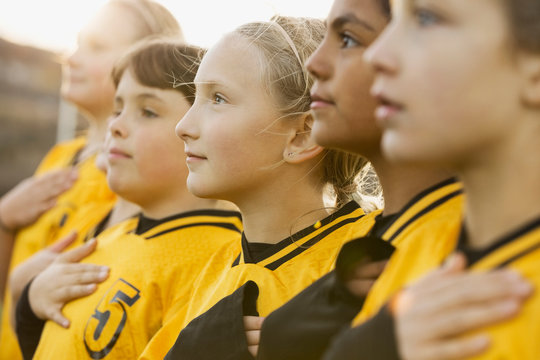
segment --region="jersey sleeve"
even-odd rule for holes
[[[249,315],[257,316],[256,305],[259,290],[255,282],[249,281],[234,292],[220,301],[206,312],[193,320],[181,331],[175,343],[166,356],[165,360],[183,359],[198,360],[212,360],[216,359],[231,360],[254,360],[253,356],[249,352],[242,316]]]
[[[45,321],[36,317],[30,306],[28,290],[33,281],[30,281],[24,288],[16,307],[16,333],[24,359],[27,360],[32,359],[37,348],[45,323]]]
[[[347,329],[340,333],[332,342],[329,348],[322,359],[325,360],[343,360],[366,359],[389,360],[400,360],[397,347],[397,342],[394,331],[394,320],[387,306],[384,306],[375,316],[359,326]]]
[[[264,320],[261,332],[261,337],[258,355],[258,359],[262,360],[279,359],[283,360],[304,359],[320,359],[333,337],[342,330],[349,327],[354,317],[361,309],[363,300],[352,295],[338,278],[334,270],[317,281],[272,313]]]

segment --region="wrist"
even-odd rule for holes
[[[4,201],[0,200],[0,231],[1,231],[7,234],[14,234],[16,231],[15,227],[11,226],[5,221],[5,216],[2,214],[4,213],[3,208],[3,202]]]

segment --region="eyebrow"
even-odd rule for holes
[[[334,30],[336,30],[344,26],[345,24],[350,23],[361,26],[372,32],[376,31],[373,27],[363,20],[360,19],[353,14],[351,13],[347,13],[347,14],[340,16],[336,18],[332,21],[331,26]]]
[[[153,100],[163,101],[162,99],[154,94],[148,93],[144,93],[137,95],[136,98],[138,100],[155,99]]]
[[[153,94],[149,93],[141,93],[143,94],[139,94],[135,97],[137,101],[145,100],[147,99],[156,100],[162,102],[164,101],[159,97]],[[117,102],[123,102],[124,100],[123,96],[118,95],[113,99]]]

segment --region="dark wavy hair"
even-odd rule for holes
[[[141,42],[133,48],[118,61],[113,68],[112,75],[113,81],[116,87],[117,87],[123,74],[126,70],[130,70],[139,82],[145,86],[154,87],[162,89],[174,89],[183,93],[187,101],[193,104],[195,94],[194,79],[201,59],[205,50],[196,46],[190,45],[168,38],[163,39],[159,38]]]

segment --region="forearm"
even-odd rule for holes
[[[259,360],[274,359],[290,360],[297,359],[320,359],[333,337],[342,330],[349,327],[353,319],[362,307],[363,299],[357,298],[348,292],[345,286],[336,278],[335,273],[331,272],[314,283],[267,317],[262,326],[258,356]]]
[[[394,328],[394,319],[387,306],[380,310],[378,314],[359,326],[345,330],[335,338],[331,345],[323,357],[324,360],[373,359],[384,360],[400,360]]]
[[[13,247],[14,239],[14,233],[6,230],[0,227],[0,294],[3,300],[5,294],[5,290],[7,283],[9,269]]]
[[[185,359],[196,360],[212,360],[216,359],[233,360],[253,360],[253,356],[249,352],[243,321],[243,316],[250,315],[256,315],[256,302],[258,295],[258,287],[254,282],[249,281],[231,295],[227,296],[206,312],[192,321],[181,332],[175,343],[166,356],[165,360]]]

